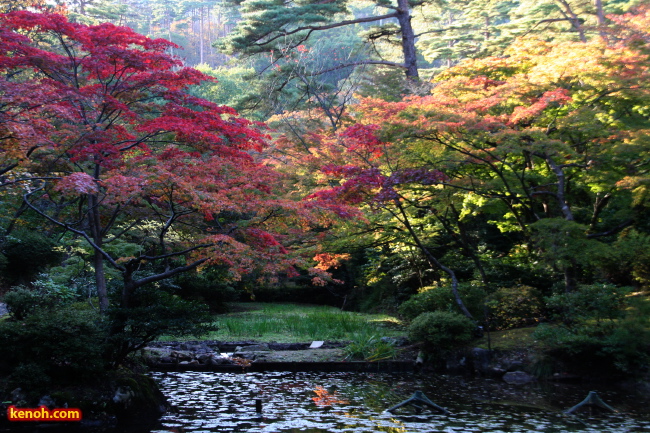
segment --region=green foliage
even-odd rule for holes
[[[42,309],[56,307],[69,304],[77,300],[76,292],[72,289],[61,284],[56,283],[45,274],[41,274],[40,278],[33,282],[31,289],[21,285],[13,287],[5,296],[5,301],[10,312],[17,320],[22,320],[36,311]]]
[[[594,329],[608,329],[614,327],[619,319],[623,318],[626,313],[624,308],[627,304],[626,295],[631,289],[618,287],[608,284],[581,285],[575,292],[557,294],[546,299],[547,308],[549,309],[551,318],[556,321],[560,321],[574,328],[579,327],[588,327]]]
[[[442,353],[462,346],[470,342],[474,338],[475,324],[468,318],[458,313],[443,311],[437,311],[423,313],[416,317],[408,328],[408,335],[411,340],[423,342],[427,351],[435,353]]]
[[[42,270],[49,265],[57,263],[61,260],[62,256],[60,252],[55,249],[56,242],[49,238],[44,236],[37,231],[20,229],[13,232],[5,240],[2,246],[3,253],[6,258],[6,275],[13,281],[26,282],[30,279],[38,272]]]
[[[603,284],[579,287],[578,291],[552,296],[546,300],[553,319],[559,321],[557,325],[544,324],[539,326],[533,336],[544,344],[548,353],[561,359],[570,360],[573,365],[580,365],[597,373],[602,373],[614,369],[624,373],[632,373],[645,368],[650,358],[650,328],[648,320],[650,309],[650,302],[645,298],[626,297],[627,289]]]
[[[19,320],[23,320],[24,319],[38,308],[42,298],[39,293],[22,286],[16,286],[7,293],[4,298],[8,309],[12,316]]]
[[[622,322],[620,325],[606,333],[597,332],[586,327],[569,329],[564,327],[556,327],[545,324],[540,325],[532,336],[541,342],[551,356],[569,362],[574,366],[579,366],[583,373],[588,372],[595,374],[611,374],[612,370],[622,373],[632,373],[644,370],[650,358],[650,335],[647,326],[632,322]]]
[[[500,288],[488,297],[486,304],[489,309],[490,326],[500,330],[537,324],[543,316],[544,305],[542,301],[541,295],[538,290],[532,287],[523,285]]]
[[[413,296],[399,306],[399,313],[407,319],[413,319],[423,313],[436,311],[453,312],[460,313],[460,310],[455,301],[452,293],[450,287],[425,287],[423,291]],[[484,302],[486,294],[484,290],[478,286],[470,283],[465,284],[459,284],[458,290],[461,298],[472,315],[476,318],[480,318],[484,316]]]
[[[372,362],[387,360],[395,358],[397,352],[394,345],[375,334],[361,333],[353,335],[351,344],[345,347],[344,352],[347,359],[359,359]]]
[[[214,313],[227,311],[226,302],[231,302],[237,299],[239,295],[238,291],[230,284],[227,269],[213,267],[201,272],[189,272],[181,274],[174,279],[174,283],[179,289],[174,292],[184,299],[197,301],[205,304],[209,307],[210,311]]]
[[[34,311],[22,321],[7,320],[0,323],[0,345],[3,349],[3,356],[0,362],[1,368],[10,374],[10,383],[26,388],[36,389],[52,383],[71,384],[91,378],[99,372],[104,371],[105,363],[103,358],[106,335],[106,322],[94,311],[85,311],[69,306],[64,306],[54,309],[42,309]]]
[[[37,392],[47,386],[59,384],[68,385],[91,380],[107,369],[119,365],[125,361],[128,355],[163,334],[179,338],[190,336],[196,337],[214,329],[207,307],[196,302],[188,301],[151,287],[139,290],[130,309],[112,309],[108,316],[102,316],[84,303],[72,303],[74,297],[49,280],[36,290],[29,290],[22,287],[16,288],[7,294],[6,299],[12,313],[11,319],[0,322],[0,345],[3,349],[3,356],[0,360],[0,369],[9,375],[10,383]]]
[[[533,223],[530,227],[533,234],[533,240],[541,252],[543,258],[563,269],[575,263],[587,266],[592,264],[599,259],[606,256],[607,248],[601,242],[586,238],[587,227],[574,221],[568,221],[562,218],[546,218]]]
[[[650,234],[634,229],[630,229],[622,232],[612,246],[609,256],[602,264],[607,276],[617,282],[630,284],[634,282],[639,283],[646,287],[650,285]]]
[[[131,353],[142,348],[148,343],[163,335],[178,338],[191,336],[198,337],[216,329],[212,322],[207,306],[195,301],[188,301],[152,287],[141,287],[133,297],[131,305],[127,308],[114,307],[109,312],[109,317],[111,321],[111,359],[114,364],[119,364]]]
[[[255,86],[250,86],[255,79],[255,73],[254,69],[237,66],[238,67],[225,67],[213,68],[206,64],[196,65],[196,69],[216,79],[216,82],[205,81],[198,86],[194,86],[191,90],[190,93],[204,99],[220,104],[230,106],[236,109],[241,109],[240,105],[243,99],[246,95],[255,91]]]
[[[355,258],[357,265],[353,271],[358,272],[357,279],[359,286],[351,294],[353,304],[361,311],[367,312],[376,311],[394,311],[397,305],[402,302],[420,287],[422,275],[427,267],[421,256],[411,248],[397,243],[390,249],[366,248],[363,255],[359,254]]]

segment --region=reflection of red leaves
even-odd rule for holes
[[[238,357],[234,357],[229,359],[236,365],[243,367],[241,368],[246,368],[251,366],[252,365],[252,361],[250,359]]]
[[[339,397],[337,392],[331,393],[328,390],[321,386],[317,386],[314,390],[316,397],[311,397],[317,406],[331,406],[335,404],[349,404],[349,401],[346,400]]]

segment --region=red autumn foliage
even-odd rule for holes
[[[138,287],[208,263],[228,264],[234,279],[252,270],[261,275],[287,271],[295,262],[275,235],[310,217],[308,212],[295,203],[274,198],[278,177],[271,169],[254,161],[252,154],[264,148],[268,138],[260,124],[241,118],[234,110],[190,95],[187,89],[211,78],[183,64],[166,52],[176,45],[161,39],[153,40],[125,28],[106,23],[92,26],[71,22],[64,15],[18,11],[0,15],[0,174],[9,173],[2,182],[6,189],[15,185],[31,208],[51,223],[82,238],[94,249],[94,264],[104,310],[107,305],[103,266],[106,262],[121,272],[125,284],[121,303],[126,306],[131,292]],[[139,246],[139,256],[117,257],[106,248],[107,242],[119,238]],[[134,271],[156,260],[166,263],[165,270],[147,278],[135,279]],[[281,220],[274,215],[283,214],[289,220]]]

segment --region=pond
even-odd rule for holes
[[[161,419],[160,425],[149,431],[153,433],[184,432],[206,433],[219,432],[355,432],[586,432],[650,432],[650,409],[647,401],[638,396],[600,386],[595,388],[577,385],[550,383],[528,385],[520,387],[494,380],[444,376],[378,373],[301,373],[283,372],[249,373],[174,372],[170,373],[151,373],[159,382],[172,407],[171,411]],[[592,388],[609,404],[620,411],[616,414],[595,414],[583,413],[576,416],[563,415],[562,411],[582,401]],[[384,410],[412,396],[420,389],[431,400],[449,411],[449,416],[424,411],[418,414],[414,408],[399,408],[393,415]],[[256,400],[261,400],[261,412],[257,413]]]

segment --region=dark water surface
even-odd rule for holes
[[[454,376],[433,376],[380,373],[304,373],[276,372],[239,374],[233,373],[174,372],[170,373],[152,373],[173,407],[172,411],[161,419],[161,425],[147,431],[152,433],[181,432],[207,433],[218,432],[355,432],[631,432],[650,432],[650,408],[648,399],[602,386],[591,386],[564,384],[535,384],[518,387],[494,380],[465,378]],[[585,413],[574,416],[566,416],[561,412],[582,401],[590,390],[595,390],[609,404],[619,410],[618,414],[600,415]],[[416,390],[420,390],[435,403],[446,408],[452,415],[439,415],[424,410],[419,415],[414,408],[400,408],[394,414],[386,413],[386,409],[410,397]],[[256,412],[256,398],[262,401],[262,413]]]

